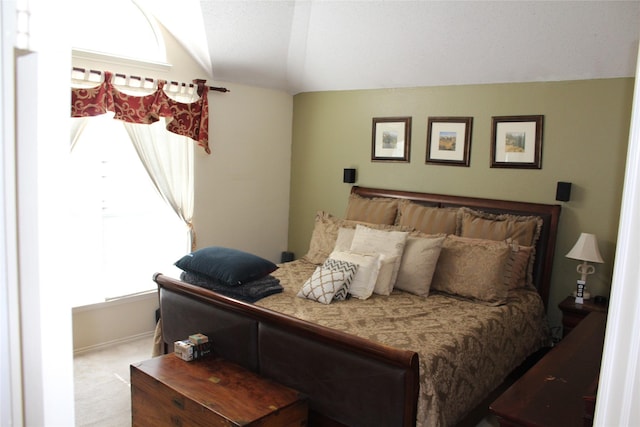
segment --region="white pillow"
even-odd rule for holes
[[[398,257],[390,257],[380,253],[380,268],[376,282],[374,288],[374,293],[382,295],[390,295],[394,287],[392,280],[393,273],[396,262]]]
[[[359,253],[351,251],[333,251],[329,257],[331,259],[345,261],[358,265],[356,273],[349,286],[349,293],[353,296],[360,299],[366,299],[370,297],[373,292],[381,266],[380,255],[376,254]]]
[[[337,261],[326,266],[317,267],[312,275],[304,284],[296,296],[309,299],[325,304],[330,304],[333,299],[345,299],[342,294],[346,294],[346,289],[357,269],[355,265],[351,263]]]
[[[338,232],[335,245],[333,251],[349,251],[351,247],[352,242],[355,232],[355,228],[348,228],[340,227]]]
[[[378,230],[367,227],[361,225],[357,225],[350,249],[351,251],[363,253],[377,253],[386,255],[388,257],[395,257],[391,279],[391,288],[395,285],[405,244],[409,233],[407,232]]]
[[[430,289],[432,280],[443,244],[446,236],[432,237],[419,237],[409,236],[405,246],[395,287],[397,289],[405,291],[422,296],[428,296]]]

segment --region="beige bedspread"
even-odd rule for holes
[[[542,347],[550,344],[550,337],[542,302],[537,293],[525,290],[513,291],[506,306],[491,307],[439,294],[432,294],[426,298],[395,290],[390,296],[374,295],[367,300],[351,299],[344,301],[335,301],[328,305],[297,297],[298,291],[317,266],[302,259],[284,265],[272,274],[281,281],[285,291],[258,301],[257,305],[388,345],[418,352],[420,359],[420,388],[416,426],[454,426],[529,355]]]

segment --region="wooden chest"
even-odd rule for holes
[[[284,427],[305,426],[307,422],[307,401],[300,393],[264,378],[237,365],[218,358],[211,358],[187,362],[171,354],[130,365],[131,380],[132,426],[273,426]]]

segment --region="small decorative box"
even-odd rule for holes
[[[197,333],[199,334],[190,335],[189,337],[189,341],[196,345],[203,344],[208,342],[208,338],[205,334]]]

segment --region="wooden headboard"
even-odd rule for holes
[[[536,255],[533,273],[533,281],[544,303],[546,308],[548,304],[551,278],[558,224],[561,210],[561,205],[555,205],[468,197],[393,190],[353,186],[351,192],[362,197],[387,197],[411,200],[426,206],[441,207],[467,207],[489,213],[498,214],[502,213],[518,215],[537,216],[542,219],[543,224],[540,236],[536,246]]]

